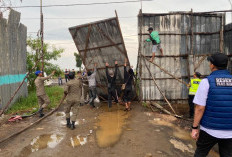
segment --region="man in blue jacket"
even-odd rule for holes
[[[192,138],[197,140],[197,148],[195,153],[195,157],[206,157],[212,147],[217,143],[219,147],[219,152],[221,157],[232,157],[232,76],[227,69],[228,60],[227,56],[221,53],[217,53],[207,58],[210,63],[210,69],[212,72],[209,76],[201,81],[193,102],[196,104],[195,110],[194,121],[192,127]],[[200,131],[198,128],[200,124]]]

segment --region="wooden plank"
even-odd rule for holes
[[[102,28],[98,27],[95,23],[94,25],[98,30],[100,34],[101,32],[102,36],[103,34],[105,38],[106,37],[111,43],[112,44],[114,44],[116,48],[117,49],[124,55],[126,56],[124,57],[128,57],[125,55],[125,52],[119,48],[113,40],[107,35],[103,32],[104,31],[100,29]]]
[[[86,46],[85,44],[84,58],[83,62],[86,63],[86,54],[89,43],[89,38],[91,33],[92,25],[89,25],[88,30],[88,32],[86,38],[86,43],[85,41]]]

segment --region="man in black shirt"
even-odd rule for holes
[[[112,97],[114,97],[116,103],[118,103],[118,99],[116,91],[116,80],[118,68],[117,64],[118,64],[116,60],[115,63],[115,70],[114,74],[112,70],[108,70],[108,68],[109,64],[107,62],[106,65],[106,73],[108,84],[108,107],[111,108],[112,106]]]

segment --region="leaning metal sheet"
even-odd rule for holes
[[[123,66],[125,58],[129,61],[122,36],[118,19],[116,16],[115,18],[111,18],[100,21],[95,22],[77,26],[69,28],[69,30],[72,36],[76,46],[82,59],[86,69],[89,70],[94,68],[94,63],[97,63],[97,75],[96,79],[98,88],[97,89],[98,95],[104,98],[107,98],[107,82],[105,70],[105,63],[108,62],[110,66],[109,66],[114,72],[115,61],[118,61],[119,70],[118,75],[116,80],[118,95],[120,95],[120,88],[124,78],[124,70]]]

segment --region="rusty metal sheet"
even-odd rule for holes
[[[145,101],[156,100],[163,100],[163,98],[155,86],[144,64],[143,55],[151,58],[152,52],[151,54],[152,44],[143,41],[149,37],[148,28],[152,27],[159,32],[161,40],[161,45],[164,51],[164,55],[162,58],[158,53],[156,58],[155,56],[154,62],[159,65],[173,75],[188,83],[190,78],[194,72],[194,67],[200,62],[204,55],[212,54],[220,51],[220,32],[224,23],[223,14],[203,14],[187,12],[181,12],[177,13],[173,12],[174,13],[160,14],[148,14],[140,13],[138,16],[139,44],[139,53],[137,69],[138,73],[138,78],[140,81],[140,98]],[[156,79],[158,84],[169,100],[183,100],[188,98],[188,90],[186,85],[180,83],[151,63],[147,62],[149,68]],[[206,76],[210,73],[208,63],[205,58],[196,70],[197,71]]]
[[[127,58],[129,63],[129,60],[127,54],[119,23],[117,15],[116,17],[111,18],[95,22],[90,23],[69,28],[71,34],[80,55],[87,70],[88,69],[94,69],[94,63],[97,63],[97,73],[96,80],[99,88],[97,90],[98,94],[103,97],[107,98],[107,81],[105,71],[105,63],[108,62],[113,71],[114,69],[115,61],[119,61],[118,62],[119,69],[118,74],[116,81],[117,86],[118,94],[120,94],[120,88],[123,83],[124,75],[124,70],[123,66],[125,58]]]

